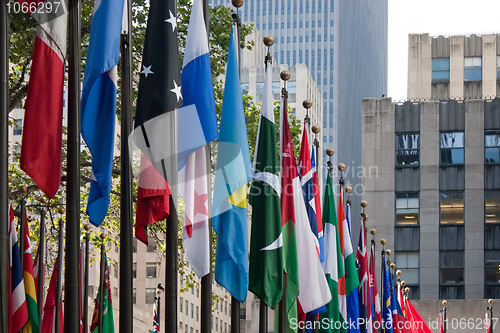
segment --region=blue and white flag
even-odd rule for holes
[[[124,4],[124,0],[102,0],[95,2],[94,12],[90,32],[90,38],[84,75],[81,108],[81,133],[92,155],[92,170],[90,190],[87,208],[90,222],[96,226],[100,225],[107,213],[110,200],[111,180],[114,145],[116,109],[117,75],[117,65],[120,54],[120,37]]]
[[[207,35],[203,15],[202,0],[194,0],[188,30],[182,75],[184,107],[178,109],[178,150],[180,154],[179,159],[179,193],[184,200],[185,206],[185,211],[182,235],[183,247],[188,261],[199,278],[210,272],[210,234],[208,210],[208,176],[206,144],[218,137],[218,131],[209,55]]]

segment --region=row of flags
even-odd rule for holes
[[[63,298],[57,299],[62,292],[62,288],[58,291],[58,280],[62,278],[61,267],[63,261],[58,256],[55,261],[45,299],[45,304],[43,308],[43,319],[39,318],[38,305],[44,299],[37,299],[40,287],[43,291],[44,285],[38,285],[38,265],[43,265],[43,258],[39,258],[40,249],[38,249],[37,254],[33,263],[31,242],[30,241],[28,221],[25,217],[24,247],[22,265],[13,208],[11,204],[9,214],[9,247],[10,251],[9,280],[9,312],[8,333],[15,333],[52,333],[56,331],[56,326],[60,333],[64,330]],[[107,259],[104,254],[105,266],[105,279],[104,284],[105,290],[103,312],[103,332],[109,333],[114,332],[109,270]],[[90,332],[97,332],[98,316],[99,310],[97,300],[102,289],[99,288]],[[56,322],[56,306],[59,302],[59,323]],[[82,298],[80,309],[83,315],[83,306],[87,306]],[[80,325],[83,331],[83,321]],[[26,212],[20,212],[26,216]]]

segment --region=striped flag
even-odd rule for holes
[[[384,333],[393,333],[393,321],[392,308],[393,310],[392,301],[392,297],[390,285],[390,281],[392,280],[389,270],[385,261],[385,256],[382,256],[382,265],[383,277],[382,284],[383,292],[382,309],[383,321]]]
[[[359,241],[356,258],[358,265],[359,291],[359,297],[360,301],[359,305],[360,313],[360,318],[364,318],[364,322],[359,327],[361,332],[371,333],[373,332],[372,315],[371,311],[372,309],[372,301],[370,285],[368,263],[368,259],[366,243],[365,221],[361,218],[361,224]]]
[[[485,312],[485,319],[484,321],[485,325],[485,329],[486,333],[491,333],[491,319],[489,317],[489,313],[487,312]]]
[[[373,332],[378,332],[382,324],[382,317],[380,301],[380,297],[378,292],[377,281],[375,271],[374,246],[374,241],[372,241],[371,248],[369,267],[369,276],[371,293],[372,301]]]
[[[111,291],[110,280],[109,267],[106,254],[104,253],[104,259],[100,259],[105,261],[104,268],[104,281],[101,282],[105,285],[100,285],[95,301],[95,306],[91,325],[90,332],[95,333],[99,332],[99,303],[98,301],[100,297],[98,293],[102,292],[104,293],[103,298],[103,308],[101,312],[102,316],[103,316],[102,321],[103,326],[102,328],[102,332],[107,333],[114,333],[114,327],[113,312]]]
[[[64,75],[64,66],[66,51],[66,34],[67,26],[66,1],[60,1],[55,19],[49,17],[55,13],[47,10],[42,14],[37,14],[36,18],[38,23],[34,48],[25,108],[25,112],[20,162],[21,169],[26,172],[42,191],[50,198],[56,194],[59,188],[61,180],[61,170],[63,101]]]
[[[92,170],[87,209],[87,213],[92,224],[99,226],[107,213],[110,201],[116,116],[117,66],[120,54],[120,36],[122,24],[124,0],[102,0],[95,2],[93,16],[90,31],[90,37],[84,76],[81,105],[81,133],[92,155]]]
[[[25,216],[25,232],[23,261],[24,279],[24,284],[26,295],[26,300],[29,318],[28,322],[23,329],[23,333],[39,333],[39,323],[37,301],[37,296],[34,276],[33,267],[33,262],[30,239],[29,234],[29,227],[27,219],[26,212],[24,212]]]
[[[156,306],[156,302],[154,302],[153,307],[153,326],[152,333],[159,333],[160,331],[160,327],[159,323],[157,310]]]
[[[9,333],[18,333],[28,321],[28,309],[26,300],[26,296],[23,278],[23,269],[21,266],[20,254],[19,247],[14,219],[14,211],[12,205],[10,205],[10,210],[9,217],[10,221],[9,228],[10,269],[9,309]]]

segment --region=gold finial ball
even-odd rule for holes
[[[447,304],[447,300],[443,300],[442,303],[443,306],[446,306]]]
[[[312,128],[311,127],[313,133],[317,134],[321,131],[321,127],[317,125],[313,125]]]
[[[385,251],[386,255],[391,255],[392,254],[392,250],[390,249],[388,249]]]
[[[158,290],[157,288],[156,293],[158,296],[160,295],[162,291],[159,289]]]
[[[365,214],[365,221],[368,221],[368,216],[369,215]]]
[[[385,239],[381,239],[380,242],[383,246],[384,245],[386,244],[386,240]]]
[[[39,199],[39,202],[43,204],[47,203],[47,198],[45,196],[41,196]]]
[[[360,207],[366,208],[367,206],[367,201],[363,200],[364,201],[361,201],[360,205],[362,206]]]
[[[373,228],[370,230],[370,234],[372,235],[376,235],[377,231],[375,228]]]
[[[346,167],[344,163],[340,163],[338,166],[338,170],[341,171],[345,171]]]
[[[404,281],[405,280],[401,281],[401,286],[404,287],[406,286],[406,282]]]
[[[285,70],[280,73],[280,78],[285,81],[288,81],[290,79],[290,75],[289,71]]]
[[[304,108],[308,109],[312,107],[312,101],[309,99],[305,99],[302,104]]]
[[[401,270],[397,270],[396,273],[396,275],[401,276],[402,275],[402,271]]]
[[[350,186],[346,186],[345,191],[345,192],[349,194],[352,193],[352,187]]]
[[[22,185],[20,186],[19,187],[19,191],[23,192],[24,193],[28,192],[27,191],[27,187],[23,185]]]
[[[104,240],[105,240],[107,236],[103,233],[101,233],[100,236],[101,239]]]
[[[8,182],[11,182],[12,181],[12,177],[9,173],[8,178]]]
[[[58,209],[58,213],[62,215],[62,213],[63,215],[66,211],[64,207],[59,207]]]
[[[274,43],[274,37],[270,35],[266,35],[263,39],[264,44],[268,47],[272,46]]]
[[[91,228],[90,224],[85,224],[83,227],[85,231],[89,231]]]
[[[241,7],[244,3],[244,0],[232,0],[232,5],[237,8]]]
[[[335,152],[334,149],[330,148],[326,149],[326,154],[329,156],[333,156]]]
[[[391,263],[390,266],[391,269],[395,269],[396,268],[396,264],[395,263]]]
[[[404,289],[406,293],[409,293],[410,292],[410,288],[408,287],[407,287]]]
[[[493,299],[488,299],[488,304],[492,305],[493,303]]]

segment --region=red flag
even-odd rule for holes
[[[137,199],[136,219],[135,232],[136,238],[146,244],[148,244],[148,239],[146,231],[147,226],[156,222],[160,221],[169,217],[170,206],[169,202],[171,191],[167,182],[150,162],[145,155],[141,155],[141,160],[139,180],[139,185]]]
[[[416,309],[413,306],[407,298],[405,303],[406,305],[407,320],[411,323],[410,327],[411,327],[410,331],[413,333],[432,333],[432,332],[420,315]],[[442,333],[441,318],[441,313],[440,315],[440,325],[441,331]]]
[[[485,312],[485,319],[484,324],[485,322],[485,327],[486,333],[491,333],[491,325],[489,316],[488,312]]]
[[[59,277],[59,258],[57,258],[54,267],[50,281],[45,303],[44,308],[43,320],[41,333],[53,333],[55,330],[55,315],[56,309],[57,287],[57,281]],[[64,323],[63,308],[62,299],[61,297],[60,304],[59,332],[63,332],[64,328]]]
[[[38,275],[39,265],[41,264],[43,265],[42,270],[42,277],[43,275],[42,281],[42,285],[40,286],[43,290],[43,285],[45,273],[45,266],[43,262],[43,257],[40,261],[40,244],[39,242],[36,254],[35,259],[33,270],[33,274],[35,282],[35,286],[37,294],[38,295],[39,286],[38,285]],[[41,300],[36,300],[39,302],[43,302],[43,299],[39,299]],[[43,297],[43,292],[42,295]]]
[[[359,294],[359,299],[360,317],[364,319],[364,323],[360,327],[360,331],[371,333],[373,332],[372,312],[372,301],[370,284],[368,263],[368,259],[366,243],[365,225],[365,221],[361,219],[360,235],[356,257],[356,261],[358,262]]]
[[[38,17],[39,25],[37,29],[26,102],[20,162],[21,169],[26,172],[43,192],[50,198],[54,196],[59,188],[61,180],[62,119],[63,105],[64,70],[64,60],[66,52],[66,14],[62,14],[51,20],[46,21],[48,17]],[[66,11],[59,8],[60,14]],[[65,6],[65,2],[60,2],[61,6]]]
[[[440,331],[440,333],[444,333],[444,330],[442,322],[442,316],[440,313],[439,315]]]
[[[371,294],[372,301],[374,310],[373,317],[374,317],[373,324],[373,332],[378,332],[382,324],[382,317],[380,301],[380,296],[378,292],[377,281],[375,271],[374,248],[374,243],[372,242],[371,248],[371,252],[369,266],[369,275]]]

